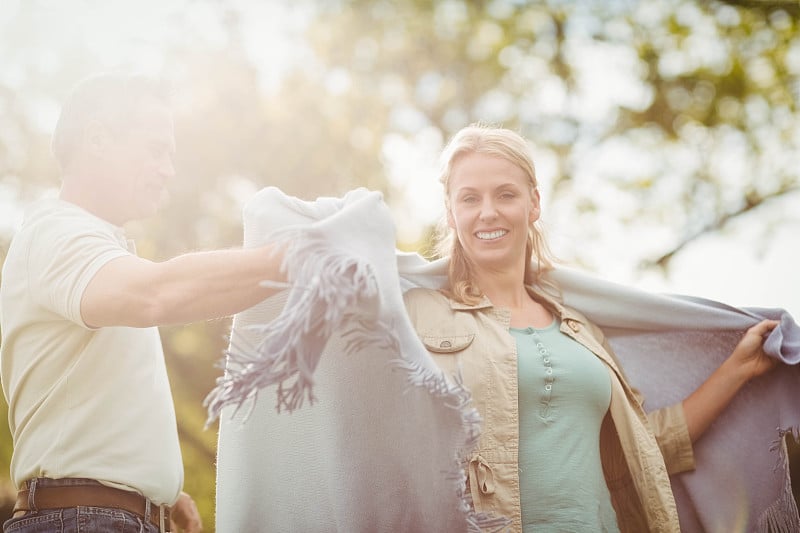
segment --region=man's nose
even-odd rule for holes
[[[175,166],[173,161],[171,158],[167,158],[159,167],[159,171],[161,175],[168,179],[170,179],[174,177],[176,173],[175,170]]]

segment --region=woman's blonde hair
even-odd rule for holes
[[[450,257],[448,272],[449,286],[447,291],[450,297],[462,303],[475,304],[483,297],[482,291],[474,282],[471,265],[455,232],[448,224],[448,214],[451,208],[449,198],[450,188],[450,180],[455,162],[461,157],[467,154],[478,153],[500,157],[512,163],[524,171],[529,181],[531,195],[538,186],[534,165],[529,146],[525,139],[512,130],[480,124],[473,124],[460,130],[450,141],[442,153],[440,166],[439,179],[444,188],[445,204],[446,212],[437,229],[434,245],[438,257]],[[552,269],[552,257],[537,222],[529,226],[525,255],[526,265],[524,280],[525,285],[539,285],[547,271]],[[534,254],[536,259],[535,268],[532,263]]]

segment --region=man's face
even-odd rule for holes
[[[121,225],[128,221],[142,219],[154,215],[167,198],[166,181],[175,175],[173,163],[175,144],[173,124],[170,111],[164,104],[154,99],[147,99],[142,102],[129,130],[118,133],[110,144],[106,160],[108,165],[107,175],[103,177],[108,195],[116,199],[118,214],[114,222]]]

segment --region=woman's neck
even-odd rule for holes
[[[553,319],[552,313],[529,294],[524,284],[524,269],[514,272],[489,272],[483,271],[478,273],[474,276],[475,280],[482,292],[491,302],[494,307],[507,308],[510,312],[510,327],[545,327],[552,323]]]
[[[521,308],[530,297],[527,292],[524,285],[524,272],[494,272],[480,272],[475,274],[475,280],[482,293],[491,301],[494,306],[512,308],[510,309]]]

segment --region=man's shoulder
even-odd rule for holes
[[[19,239],[43,239],[49,242],[56,242],[69,237],[83,234],[106,235],[113,238],[118,230],[112,225],[100,219],[77,206],[57,199],[48,199],[36,202],[28,208],[21,228],[15,237]]]
[[[29,269],[37,265],[50,265],[71,257],[91,255],[90,249],[107,250],[111,248],[127,249],[125,236],[122,230],[96,217],[76,206],[55,200],[38,202],[31,205],[27,212],[21,228],[12,238],[5,261]]]
[[[47,198],[32,203],[26,208],[23,226],[33,225],[54,220],[65,221],[74,221],[80,223],[86,223],[103,224],[103,221],[77,205],[55,198]]]

